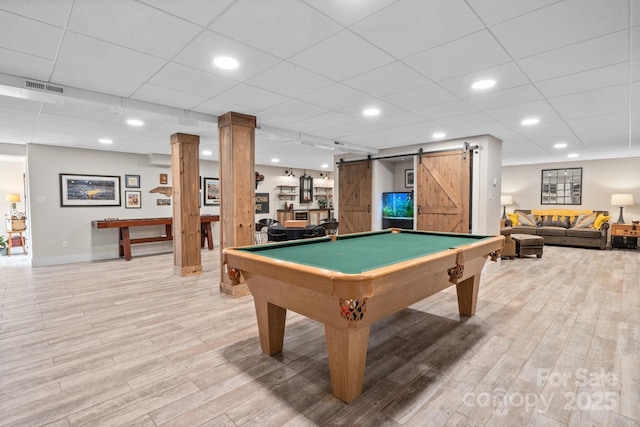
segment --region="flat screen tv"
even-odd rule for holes
[[[414,209],[413,192],[386,192],[382,194],[382,200],[383,218],[394,219],[413,219],[414,213]]]

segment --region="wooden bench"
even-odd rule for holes
[[[92,221],[92,227],[99,229],[112,228],[119,228],[119,256],[128,261],[132,258],[131,249],[132,244],[170,241],[173,240],[172,227],[172,218],[167,218],[126,219],[100,220],[96,220]],[[206,240],[210,251],[214,248],[211,223],[219,221],[219,215],[206,215],[200,217],[201,229],[201,247],[204,247]],[[130,237],[130,227],[153,226],[159,225],[165,225],[165,234],[158,236],[135,238]]]

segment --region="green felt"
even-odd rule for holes
[[[355,274],[427,255],[475,242],[487,236],[413,232],[405,231],[398,233],[385,231],[363,235],[341,236],[334,242],[328,240],[319,241],[315,240],[301,240],[284,244],[269,245],[249,247],[241,250],[268,257],[350,274]]]

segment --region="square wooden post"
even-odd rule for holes
[[[202,273],[201,256],[201,249],[199,195],[199,136],[178,133],[171,136],[173,193],[173,228],[174,274],[180,276],[186,276]]]
[[[221,199],[220,214],[221,250],[228,247],[251,245],[255,243],[254,221],[255,217],[255,137],[256,117],[233,112],[228,112],[218,118],[219,136],[219,166]],[[250,294],[247,285],[240,280],[231,280],[228,276],[221,256],[221,270],[220,291],[236,297]]]

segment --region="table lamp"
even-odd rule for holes
[[[16,203],[17,203],[21,201],[20,196],[19,194],[6,194],[5,199],[5,201],[10,203],[11,210],[10,213],[11,217],[16,216],[17,211],[16,210]]]
[[[500,203],[503,205],[503,213],[502,220],[507,220],[506,211],[506,206],[514,204],[513,203],[513,199],[511,195],[501,195]]]
[[[634,204],[633,194],[612,194],[611,199],[611,205],[620,207],[620,213],[618,218],[617,223],[622,224],[624,223],[623,214],[623,206],[630,206]]]

